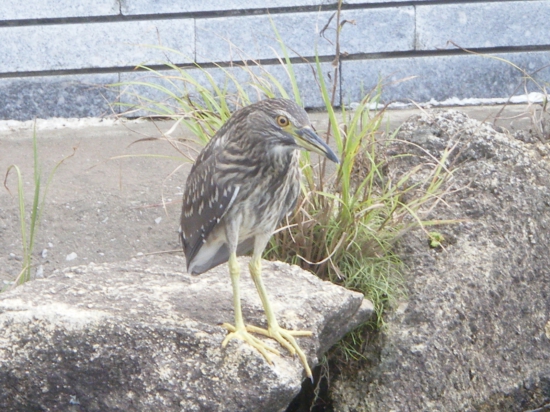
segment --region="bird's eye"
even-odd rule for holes
[[[289,125],[289,119],[286,117],[282,115],[278,115],[276,119],[277,123],[280,127],[285,127]]]

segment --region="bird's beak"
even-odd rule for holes
[[[304,148],[309,151],[317,153],[326,157],[330,160],[338,164],[340,163],[338,158],[331,148],[314,132],[312,128],[307,126],[300,129],[296,129],[296,141],[298,145]]]

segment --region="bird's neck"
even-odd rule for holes
[[[272,169],[279,171],[283,171],[284,174],[288,173],[288,171],[299,167],[299,150],[293,147],[287,146],[281,146],[279,145],[274,147],[267,149],[266,154],[266,160],[265,165],[269,164]]]
[[[294,148],[289,146],[274,145],[276,146],[267,147],[265,154],[268,159],[271,163],[286,164],[292,160],[292,159],[298,151]]]

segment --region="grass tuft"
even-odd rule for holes
[[[73,156],[74,152],[57,163],[49,174],[45,184],[42,180],[42,173],[39,160],[36,127],[36,122],[35,122],[32,141],[33,147],[33,167],[34,171],[33,176],[34,187],[33,198],[27,228],[27,216],[25,204],[25,195],[23,177],[20,169],[17,165],[13,164],[9,166],[5,174],[4,185],[7,191],[11,194],[8,184],[8,178],[13,171],[17,177],[17,188],[19,208],[20,230],[23,249],[22,269],[12,284],[16,285],[20,285],[30,280],[32,275],[33,261],[33,254],[36,236],[37,231],[40,223],[48,190],[54,175],[59,166],[67,159]]]

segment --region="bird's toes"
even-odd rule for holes
[[[268,351],[280,357],[280,352],[265,343],[257,338],[251,335],[245,328],[239,329],[234,326],[230,324],[225,323],[220,325],[229,331],[229,332],[222,342],[222,347],[225,348],[229,342],[234,339],[238,339],[243,341],[247,343],[253,347],[261,353],[268,363],[272,364],[271,358],[269,356]]]
[[[301,330],[286,330],[291,336],[296,337],[309,337],[313,336],[313,332],[309,331]]]
[[[228,323],[224,323],[220,325],[220,326],[226,329],[230,332],[236,332],[236,327]]]
[[[271,336],[270,332],[266,329],[262,328],[252,325],[246,325],[246,329],[248,332],[261,334],[268,337],[272,337]]]
[[[308,377],[312,378],[312,373],[307,361],[306,355],[300,347],[297,342],[294,338],[294,336],[311,336],[313,333],[306,331],[292,331],[280,328],[278,328],[277,332],[281,338],[281,340],[277,339],[281,344],[283,346],[289,350],[292,355],[298,355]]]

